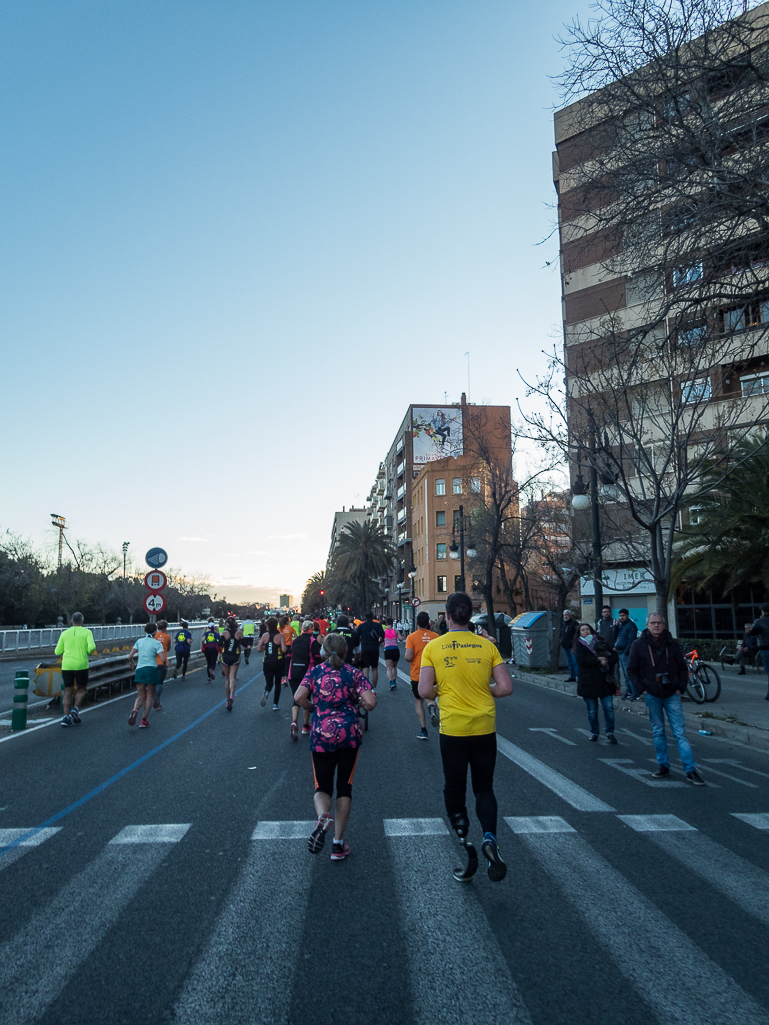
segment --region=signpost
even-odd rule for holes
[[[144,609],[151,615],[155,615],[163,611],[166,604],[165,597],[159,593],[150,592],[144,599]]]
[[[167,584],[167,577],[162,571],[156,570],[146,574],[144,580],[144,586],[149,591],[156,592],[164,590]]]
[[[420,606],[421,602],[420,598],[416,597],[415,597],[410,600],[411,607],[416,608]]]
[[[167,583],[167,576],[159,569],[168,562],[167,552],[159,547],[151,548],[146,554],[145,560],[151,571],[145,575],[144,584],[148,593],[144,600],[144,607],[150,616],[150,621],[154,622],[156,615],[164,610],[166,606],[166,601],[164,593]]]

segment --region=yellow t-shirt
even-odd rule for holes
[[[91,630],[83,627],[74,625],[62,632],[55,649],[55,655],[63,655],[61,669],[74,671],[89,669],[89,654],[94,653],[96,648]]]
[[[427,644],[422,653],[421,667],[434,667],[440,710],[440,732],[451,736],[472,736],[493,733],[496,728],[495,700],[490,691],[491,675],[494,667],[504,662],[496,646],[490,641],[469,631],[450,631]]]

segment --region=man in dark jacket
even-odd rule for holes
[[[578,669],[576,660],[573,651],[573,646],[577,633],[578,625],[571,615],[570,610],[564,610],[563,615],[563,625],[561,631],[560,643],[566,654],[570,675],[565,682],[576,682]]]
[[[636,700],[627,670],[630,648],[638,635],[638,628],[632,620],[628,609],[620,609],[618,623],[615,629],[615,637],[614,648],[618,656],[625,677],[626,689],[625,698]]]
[[[610,606],[603,606],[601,612],[601,616],[596,625],[596,633],[600,638],[610,649],[614,649],[614,644],[616,631]]]
[[[627,671],[634,690],[639,696],[644,695],[652,727],[658,767],[653,776],[658,779],[670,776],[670,769],[665,728],[665,713],[673,732],[686,778],[695,785],[705,785],[696,769],[690,744],[686,736],[681,697],[687,686],[688,668],[681,648],[667,629],[664,618],[658,613],[651,613],[647,619],[647,627],[631,645]]]
[[[746,675],[745,665],[748,658],[756,660],[756,664],[758,667],[758,642],[757,637],[753,636],[751,632],[752,628],[752,623],[746,623],[744,627],[744,634],[737,651],[738,662],[740,667],[738,675]]]
[[[759,653],[769,681],[769,604],[765,604],[761,606],[762,616],[754,622],[750,632],[752,636],[757,637]],[[769,700],[769,684],[766,699]]]
[[[375,694],[378,681],[379,648],[384,642],[384,631],[380,623],[374,620],[373,611],[367,611],[363,622],[355,632],[353,640],[356,647],[360,644],[361,650],[361,669],[369,679]]]

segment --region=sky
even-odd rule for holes
[[[214,590],[238,601],[300,594],[309,575],[325,566],[334,510],[363,503],[409,403],[436,404],[460,400],[516,405],[560,334],[560,287],[553,225],[552,112],[559,99],[551,80],[564,62],[554,35],[588,7],[575,1],[528,5],[492,0],[138,0],[105,2],[5,0],[0,11],[0,219],[0,327],[3,358],[2,430],[5,443],[0,528],[51,546],[50,512],[66,516],[71,537],[117,549],[127,540],[137,567],[156,544],[169,552],[169,567],[210,579]]]

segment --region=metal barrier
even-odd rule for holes
[[[54,647],[65,628],[38,628],[23,630],[0,630],[0,652],[33,650],[45,647]],[[134,624],[86,626],[91,630],[97,645],[105,642],[122,640],[129,641],[135,639],[143,634],[143,624]],[[189,624],[189,628],[193,634],[193,645],[201,641],[204,624]],[[169,633],[178,628],[180,624],[169,624]],[[195,639],[198,630],[197,642]]]
[[[122,654],[93,660],[89,667],[88,691],[98,691],[105,688],[109,697],[112,693],[116,686],[122,692],[126,683],[133,685],[135,669],[130,668],[128,654]],[[36,689],[34,694],[56,700],[61,692],[60,662],[54,665],[43,663],[35,670],[41,675],[48,675],[50,688],[47,692]],[[193,650],[190,659],[190,664],[202,658],[202,653]],[[169,655],[169,671],[173,665],[173,659]]]

